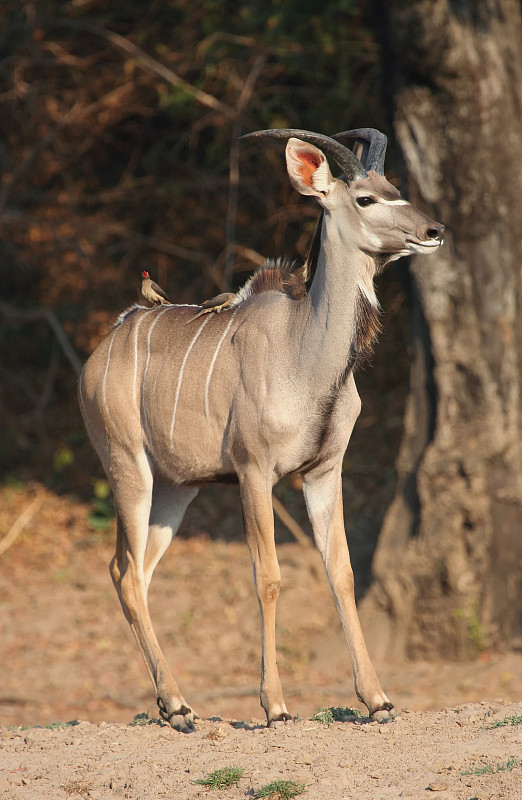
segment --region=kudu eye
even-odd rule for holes
[[[361,207],[366,207],[370,205],[375,203],[375,201],[372,197],[368,196],[361,196],[356,198],[356,200],[357,204]]]

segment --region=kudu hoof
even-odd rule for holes
[[[183,704],[177,709],[170,711],[162,699],[158,696],[157,702],[161,718],[167,722],[174,729],[180,732],[187,733],[195,732],[195,720],[199,717],[191,708]]]
[[[291,719],[291,715],[286,712],[283,712],[268,720],[267,723],[267,727],[274,728],[283,727]]]
[[[398,714],[398,712],[391,703],[385,703],[382,707],[377,709],[371,713],[371,719],[380,723],[386,723],[392,721]]]

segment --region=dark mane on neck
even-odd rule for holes
[[[322,209],[316,226],[308,254],[304,266],[304,277],[306,284],[306,291],[309,292],[316,273],[321,241],[321,235],[324,212]]]
[[[288,259],[278,259],[274,261],[269,260],[263,264],[237,293],[235,304],[242,302],[253,295],[271,291],[283,292],[294,299],[299,299],[306,294],[304,268],[295,261]]]
[[[373,345],[382,329],[380,318],[380,307],[372,304],[359,288],[356,301],[355,314],[355,327],[353,348],[354,362],[354,368],[367,361],[373,353]]]

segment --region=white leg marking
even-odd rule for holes
[[[141,396],[141,402],[143,413],[144,424],[150,451],[153,452],[152,444],[149,425],[145,404],[144,392],[146,379],[149,366],[151,352],[150,351],[151,338],[153,330],[162,315],[168,310],[169,306],[164,306],[161,310],[156,312],[157,316],[156,317],[150,326],[147,338],[147,358],[143,374]]]
[[[310,519],[313,525],[314,540],[319,551],[322,557],[325,558],[328,538],[328,533],[331,527],[332,519],[336,505],[335,486],[329,482],[325,482],[322,487],[305,487],[304,492],[305,502]]]
[[[210,320],[211,315],[208,315],[197,331],[190,344],[184,357],[179,374],[177,388],[174,405],[170,434],[170,439],[171,447],[173,447],[173,435],[177,410],[183,375],[186,363],[189,355],[195,343],[206,325]]]
[[[225,330],[220,339],[210,365],[205,387],[205,413],[208,420],[209,417],[209,386],[215,363],[222,344],[229,331],[238,309],[236,309],[233,313]]]

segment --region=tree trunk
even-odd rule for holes
[[[459,657],[508,641],[522,633],[522,427],[521,415],[522,279],[522,36],[521,3],[517,0],[381,0],[377,13],[383,24],[385,53],[390,61],[385,77],[393,83],[394,127],[408,169],[408,199],[447,226],[446,244],[435,256],[412,258],[413,294],[413,357],[402,444],[398,460],[398,490],[383,525],[374,559],[374,581],[360,608],[374,655]]]

